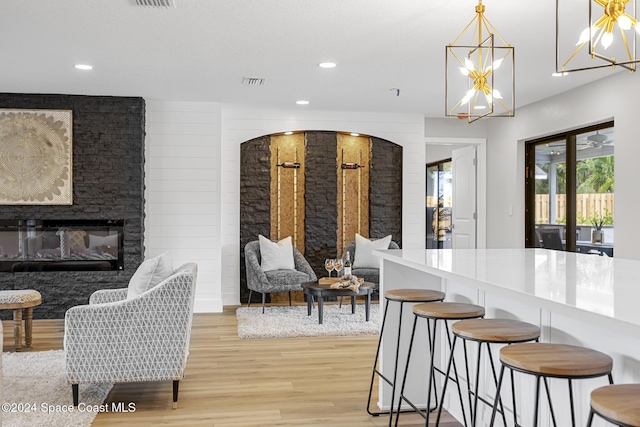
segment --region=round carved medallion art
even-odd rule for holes
[[[71,111],[43,110],[0,110],[0,204],[48,204],[63,205],[72,203],[71,172]]]

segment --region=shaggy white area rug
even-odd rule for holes
[[[64,350],[59,350],[40,352],[2,353],[3,384],[2,391],[2,426],[22,426],[75,427],[90,426],[96,415],[95,406],[103,404],[111,388],[112,384],[81,384],[79,388],[80,404],[77,409],[70,412],[62,410],[62,406],[73,409],[71,385],[66,380]],[[10,410],[15,408],[16,412]]]
[[[267,306],[263,315],[261,307],[241,307],[236,310],[238,336],[242,339],[285,338],[297,337],[330,336],[378,335],[380,325],[379,306],[372,303],[370,313],[370,321],[365,321],[365,314],[364,305],[360,304],[356,305],[356,313],[351,315],[351,304],[344,304],[341,308],[337,305],[325,305],[323,312],[323,324],[318,324],[317,303],[312,311],[311,316],[307,316],[307,306]]]

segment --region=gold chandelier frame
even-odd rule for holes
[[[515,48],[507,43],[490,21],[484,15],[485,7],[480,0],[475,8],[476,14],[454,41],[445,47],[445,116],[466,119],[470,123],[486,117],[513,117],[515,110]],[[466,90],[464,95],[460,97],[452,92],[460,93],[459,84],[455,84],[453,76],[465,78],[466,82]],[[510,74],[495,71],[505,63],[510,63],[511,70]],[[471,43],[457,45],[466,35],[471,35]],[[502,83],[506,78],[510,79],[510,84]],[[496,81],[500,87],[496,89]],[[506,93],[506,99],[501,92]],[[466,110],[459,110],[462,106]],[[453,67],[459,66],[457,70]]]
[[[563,74],[579,71],[620,66],[633,73],[636,69],[636,63],[640,62],[636,54],[636,42],[637,36],[640,32],[640,24],[636,18],[636,0],[588,0],[588,26],[581,33],[575,48],[563,63],[560,57],[560,22],[561,18],[560,5],[561,0],[556,0],[556,73]],[[606,50],[613,41],[616,30],[618,30],[625,49],[619,51],[624,53],[624,59],[620,60],[614,56],[607,55],[597,49],[602,48]],[[603,61],[587,66],[577,66],[573,68],[568,68],[569,63],[588,45],[587,55],[594,59],[599,59]],[[602,8],[602,14],[594,23],[594,4]],[[630,38],[625,32],[633,27],[635,28]],[[630,2],[632,7],[631,16],[628,12],[627,7]],[[622,28],[628,24],[629,28]]]

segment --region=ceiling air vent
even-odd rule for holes
[[[136,4],[139,6],[145,7],[162,8],[168,8],[172,7],[175,8],[175,0],[136,0]]]
[[[249,85],[253,86],[258,85],[263,85],[265,81],[265,78],[248,77],[244,77],[242,83],[245,85]]]

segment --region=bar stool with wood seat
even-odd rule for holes
[[[540,379],[543,380],[547,395],[553,425],[557,427],[556,421],[548,385],[547,378],[568,379],[572,426],[576,427],[576,422],[573,398],[572,380],[607,376],[610,384],[613,384],[612,370],[613,362],[611,357],[601,352],[583,347],[562,344],[542,343],[523,343],[503,347],[500,351],[500,360],[502,364],[500,372],[490,426],[494,425],[497,403],[500,398],[500,394],[505,367],[515,371],[535,376],[536,380],[533,427],[538,426],[538,414],[540,387]],[[517,419],[516,409],[514,404],[514,419]],[[514,385],[512,380],[512,392],[515,397]]]
[[[421,303],[442,301],[446,297],[445,293],[436,290],[418,289],[397,289],[384,292],[384,297],[386,300],[383,319],[379,336],[378,344],[374,361],[368,399],[367,412],[371,415],[376,416],[392,413],[396,384],[402,324],[403,305],[406,303]],[[396,302],[400,303],[399,309],[398,326],[397,341],[393,379],[392,381],[379,371],[377,367],[383,334],[390,302]],[[392,387],[390,411],[371,412],[370,405],[375,376],[376,374],[388,384]]]
[[[471,319],[458,321],[452,325],[453,342],[444,381],[441,400],[444,399],[447,387],[451,367],[458,338],[463,340],[465,364],[468,384],[468,390],[471,426],[475,427],[477,416],[477,408],[479,400],[492,407],[493,403],[479,397],[478,392],[480,377],[480,368],[482,352],[482,345],[485,344],[492,371],[494,382],[497,386],[497,376],[491,350],[490,344],[512,344],[538,340],[540,336],[540,328],[533,324],[511,319],[486,319]],[[474,390],[472,393],[467,356],[467,341],[473,341],[478,343]],[[438,426],[443,407],[439,407],[436,423]],[[506,427],[506,417],[502,408],[501,413]],[[473,404],[471,400],[473,395]]]
[[[429,413],[432,411],[431,406],[431,387],[435,380],[434,372],[445,373],[434,365],[434,360],[437,332],[437,325],[439,320],[444,322],[450,350],[452,346],[451,338],[447,321],[481,318],[485,315],[485,311],[484,307],[474,304],[451,302],[435,302],[429,303],[419,304],[413,307],[414,319],[412,334],[409,347],[404,375],[399,397],[398,408],[395,424],[397,426],[399,421],[401,405],[403,401],[410,405],[417,413],[424,417],[428,426]],[[429,337],[429,349],[430,353],[429,372],[426,408],[424,412],[421,410],[404,395],[404,391],[415,333],[416,326],[418,318],[422,318],[427,319],[427,326]],[[463,414],[464,425],[467,426],[465,411],[455,361],[453,361],[454,374]],[[433,326],[431,327],[430,321],[433,321]],[[438,406],[436,395],[436,406]]]
[[[610,385],[598,388],[591,393],[591,407],[587,427],[591,427],[595,413],[607,421],[621,427],[640,427],[640,384],[620,384],[618,385]]]

